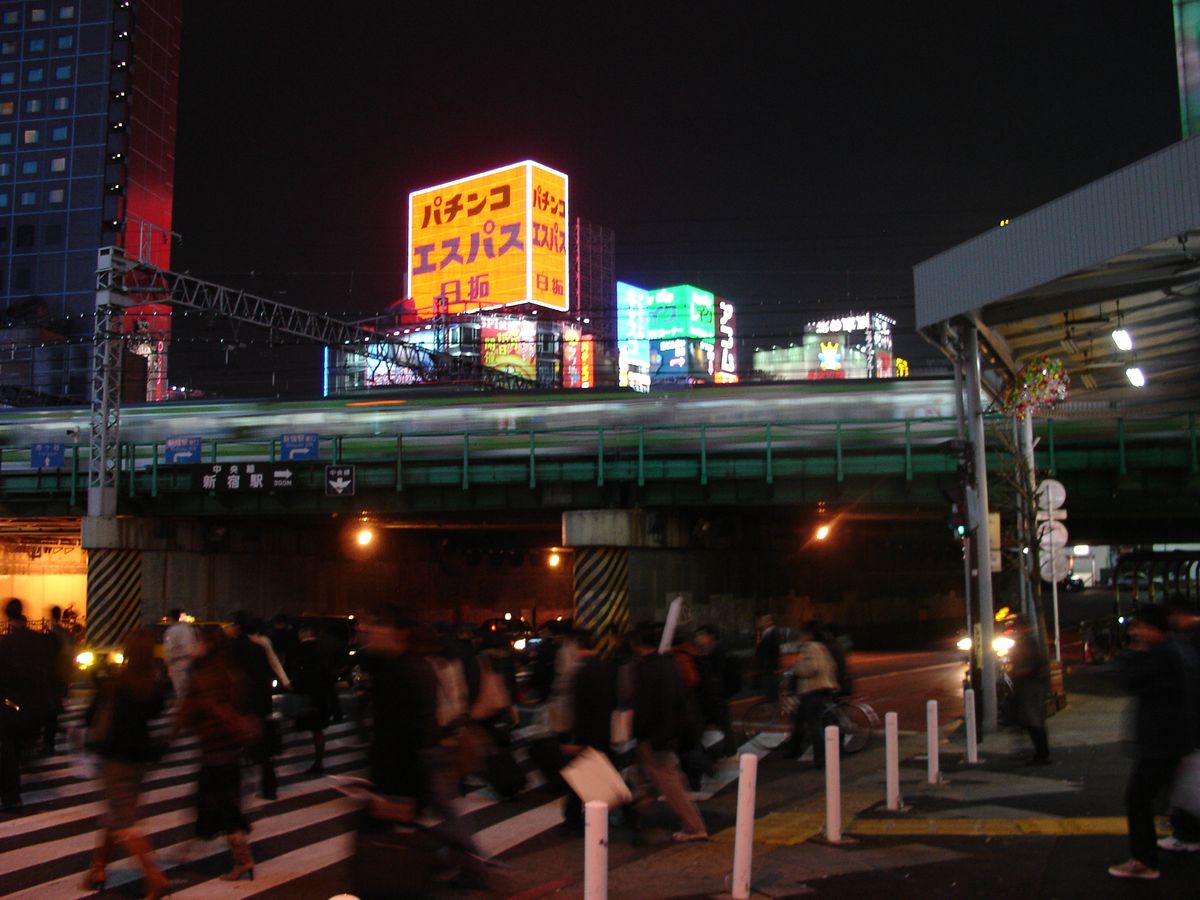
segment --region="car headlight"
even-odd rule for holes
[[[76,662],[81,668],[87,668],[94,664],[95,660],[95,655],[89,651],[84,651],[77,655]]]
[[[118,651],[113,653],[110,658],[110,661],[115,665],[119,666],[124,664],[125,660],[123,653]]]
[[[997,655],[1002,657],[1007,655],[1015,645],[1015,641],[1011,638],[1006,636],[1000,636],[993,639],[992,646]]]
[[[958,640],[956,644],[958,649],[965,652],[970,651],[973,645],[973,640],[969,637],[963,637]]]
[[[528,643],[524,637],[513,642],[513,646],[514,650],[519,651],[524,651]]]

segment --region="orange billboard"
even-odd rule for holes
[[[420,320],[442,313],[458,314],[528,303],[562,311],[569,310],[568,180],[565,174],[528,160],[413,192],[409,194],[408,292]]]

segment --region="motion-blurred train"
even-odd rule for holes
[[[481,394],[417,388],[388,393],[376,392],[305,402],[262,401],[188,401],[126,406],[121,409],[120,434],[122,442],[150,443],[181,436],[198,436],[208,440],[270,440],[290,431],[348,435],[488,432],[676,425],[785,423],[796,424],[864,423],[955,416],[954,380],[913,378],[901,380],[851,380],[759,385],[708,386],[652,394],[601,390]],[[87,408],[20,409],[0,409],[0,446],[20,447],[42,442],[88,443],[90,412]]]

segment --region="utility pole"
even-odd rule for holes
[[[981,367],[977,327],[969,323],[965,328],[965,349],[966,401],[969,436],[974,452],[974,491],[977,504],[974,534],[975,565],[980,632],[983,711],[981,729],[984,734],[994,733],[997,728],[996,658],[992,648],[994,616],[989,551],[988,495],[985,432],[981,399]]]

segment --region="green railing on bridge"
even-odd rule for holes
[[[165,442],[121,444],[120,487],[123,497],[153,499],[165,494],[204,493],[197,474],[215,464],[287,464],[294,467],[294,490],[323,490],[323,464],[355,464],[360,489],[402,491],[425,487],[472,489],[477,486],[522,485],[532,488],[553,482],[586,482],[599,487],[616,483],[688,482],[755,481],[768,485],[787,479],[824,478],[838,483],[865,476],[885,476],[910,482],[919,476],[954,473],[959,459],[949,443],[957,434],[954,419],[936,417],[876,420],[871,422],[817,421],[676,424],[652,426],[558,427],[517,431],[500,429],[332,435],[321,436],[318,461],[281,461],[279,440],[205,440],[202,447],[203,464],[167,465]],[[1160,418],[1036,420],[1038,470],[1047,473],[1101,471],[1123,476],[1132,472],[1170,470],[1197,474],[1197,440],[1195,414]],[[34,469],[29,447],[0,448],[0,500],[55,498],[79,507],[87,489],[87,448],[68,447],[63,469]],[[1001,450],[989,445],[988,470],[1004,464]],[[1009,420],[997,417],[992,423],[1003,428]]]

